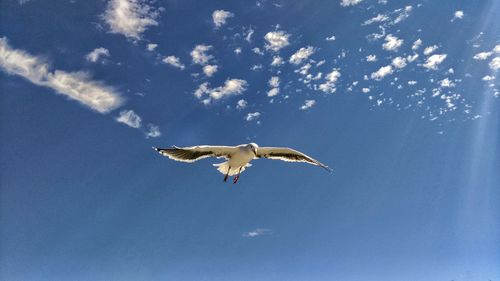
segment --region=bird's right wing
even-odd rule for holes
[[[323,168],[330,172],[334,171],[327,166],[303,153],[293,149],[285,147],[257,147],[257,153],[256,158],[263,158],[276,159],[288,162],[303,162],[315,165]]]
[[[228,159],[237,151],[237,148],[232,146],[216,146],[200,145],[202,146],[182,147],[178,147],[174,146],[171,148],[160,148],[152,147],[162,155],[174,160],[178,161],[187,162],[194,162],[201,159],[209,157],[215,157],[220,158],[222,157]]]

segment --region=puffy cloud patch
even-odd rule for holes
[[[370,55],[366,56],[366,61],[369,62],[373,62],[377,61],[377,56],[375,55]]]
[[[212,58],[213,60],[213,56],[207,53],[213,48],[211,45],[205,45],[201,44],[194,47],[194,48],[190,53],[190,54],[192,58],[192,62],[195,64],[206,65]]]
[[[384,77],[393,73],[393,67],[390,65],[389,65],[381,67],[378,71],[372,73],[370,77],[375,80],[382,80]]]
[[[329,73],[325,76],[325,82],[319,85],[319,90],[320,90],[326,93],[334,93],[336,90],[336,86],[335,84],[341,76],[341,74],[338,69],[333,69],[333,71]]]
[[[395,67],[400,69],[405,67],[407,65],[406,60],[404,57],[397,57],[393,59],[391,64]]]
[[[500,69],[500,57],[496,57],[494,58],[490,61],[489,66],[491,70],[496,71],[499,69]]]
[[[283,59],[279,56],[274,56],[272,61],[271,64],[273,66],[279,66],[283,64],[284,64]]]
[[[397,51],[399,47],[403,44],[403,39],[400,39],[390,34],[386,36],[385,39],[386,42],[382,45],[383,49],[387,50],[388,51]]]
[[[179,58],[174,56],[168,56],[162,59],[164,60],[161,60],[165,63],[178,68],[182,70],[185,68],[185,65],[181,63]]]
[[[440,64],[446,59],[447,55],[445,54],[435,54],[427,58],[426,62],[422,66],[428,69],[436,70],[439,64]]]
[[[437,45],[433,45],[433,46],[426,47],[423,52],[423,54],[427,56],[428,55],[432,54],[434,51],[438,49],[438,46]]]
[[[460,10],[458,10],[454,12],[454,16],[451,21],[453,22],[454,20],[461,19],[464,17],[464,12]]]
[[[416,51],[422,44],[422,40],[421,39],[417,39],[413,44],[412,46],[412,50]]]
[[[240,99],[237,103],[237,104],[236,108],[238,109],[242,109],[246,108],[248,103],[247,102],[246,100],[242,99]]]
[[[212,14],[212,18],[214,23],[217,28],[225,24],[227,19],[235,16],[234,15],[234,14],[228,11],[222,10],[215,10]]]
[[[478,60],[485,60],[489,58],[493,53],[494,52],[482,52],[475,54],[473,57],[473,59]]]
[[[274,31],[272,32],[268,32],[264,37],[264,38],[266,42],[265,47],[267,50],[271,50],[275,52],[276,52],[285,47],[289,45],[289,39],[290,35],[283,31]]]
[[[218,66],[216,65],[205,65],[203,68],[203,70],[204,74],[208,77],[210,77],[215,73],[218,71]]]
[[[248,113],[245,118],[245,120],[250,122],[251,121],[258,120],[261,115],[261,113],[259,112],[255,112],[251,113]],[[251,235],[250,233],[249,235]]]
[[[316,101],[314,100],[305,100],[304,104],[299,108],[302,110],[306,110],[312,107],[316,104]]]
[[[310,46],[306,47],[303,47],[301,48],[292,55],[289,60],[290,63],[297,65],[301,63],[308,58],[315,52],[315,48]]]
[[[215,88],[209,88],[208,82],[203,83],[199,87],[194,93],[194,94],[198,99],[202,99],[202,103],[206,104],[210,104],[212,100],[217,100],[236,95],[242,94],[246,89],[248,84],[245,80],[239,79],[227,79],[223,85]]]
[[[147,1],[141,0],[110,0],[104,13],[103,17],[110,29],[111,33],[121,34],[131,39],[137,40],[141,39],[141,35],[151,26],[156,26],[159,24],[156,20],[159,14],[159,12],[152,8]]]

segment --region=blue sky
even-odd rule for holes
[[[4,280],[455,280],[500,280],[500,240],[500,95],[499,91],[500,45],[500,1],[380,1],[357,0],[309,1],[73,1],[1,0],[0,19],[0,195],[0,277]],[[225,184],[208,159],[191,164],[175,162],[154,153],[152,146],[211,144],[235,145],[254,141],[262,146],[287,146],[299,149],[335,169],[333,175],[309,165],[259,159],[243,173],[237,185]]]

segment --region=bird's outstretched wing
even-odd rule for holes
[[[263,158],[276,159],[285,161],[290,162],[304,162],[318,166],[323,168],[330,172],[333,172],[333,170],[327,166],[316,160],[310,157],[305,154],[290,148],[282,147],[258,147],[256,158]]]
[[[216,146],[200,145],[202,146],[182,147],[178,147],[174,146],[170,148],[160,148],[152,147],[162,155],[174,160],[178,161],[187,162],[194,162],[201,159],[209,157],[215,157],[220,158],[222,157],[228,159],[237,151],[237,148],[232,146]]]

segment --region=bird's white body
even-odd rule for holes
[[[162,149],[158,148],[153,148],[161,154],[177,161],[188,162],[194,162],[201,159],[209,157],[225,158],[228,161],[218,164],[214,164],[221,173],[225,175],[224,180],[225,182],[228,176],[234,176],[234,183],[236,183],[240,175],[246,168],[251,166],[250,161],[261,158],[277,159],[289,162],[304,162],[325,168],[326,170],[331,171],[330,168],[316,160],[298,151],[284,147],[260,147],[254,143],[235,146],[209,146],[205,145],[201,146],[185,147],[175,147]]]
[[[214,164],[214,166],[218,167],[218,171],[225,175],[232,176],[240,173],[244,171],[246,167],[250,167],[251,165],[249,162],[254,159],[256,155],[255,156],[254,150],[246,145],[241,145],[236,147],[236,151],[231,157],[228,161],[218,164]]]

